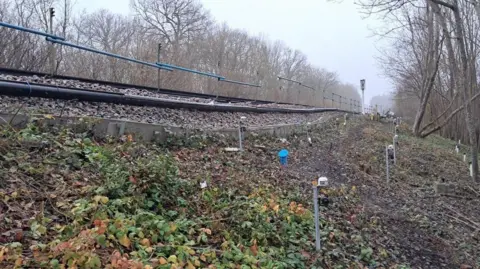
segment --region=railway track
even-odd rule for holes
[[[147,91],[155,93],[163,94],[180,97],[191,98],[197,98],[210,99],[220,103],[245,103],[247,102],[253,104],[269,104],[292,105],[296,105],[298,104],[280,102],[278,103],[269,101],[257,100],[243,98],[220,96],[209,94],[199,93],[177,90],[162,88],[158,88],[146,86],[122,83],[100,80],[89,79],[85,78],[61,75],[55,75],[53,76],[47,73],[37,72],[6,68],[0,67],[0,74],[19,76],[34,76],[48,78],[52,79],[73,80],[85,83],[102,85],[120,89],[130,89],[130,88]]]
[[[80,101],[87,102],[109,103],[114,104],[141,106],[158,107],[176,109],[188,109],[202,111],[233,112],[272,113],[315,113],[329,111],[337,111],[337,109],[325,108],[284,108],[262,107],[228,104],[216,104],[193,102],[146,96],[133,95],[121,93],[103,91],[59,86],[0,80],[0,94],[15,97],[25,97]]]
[[[135,85],[107,82],[64,76],[52,77],[45,73],[31,72],[8,69],[0,69],[0,114],[39,114],[72,117],[92,117],[123,120],[156,124],[163,124],[201,130],[216,128],[229,128],[236,127],[240,118],[245,117],[244,123],[249,126],[255,126],[285,124],[293,124],[313,122],[325,116],[325,112],[348,112],[330,108],[317,108],[287,104],[281,104],[270,102],[255,102],[247,99],[233,98],[237,102],[232,102],[232,98],[220,97],[214,102],[210,102],[216,97],[212,95],[157,89],[150,87],[139,87]]]

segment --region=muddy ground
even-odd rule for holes
[[[455,143],[436,136],[422,140],[413,137],[405,124],[399,131],[399,148],[397,152],[397,165],[393,167],[390,176],[391,181],[387,185],[385,167],[385,146],[392,143],[393,134],[391,123],[370,122],[358,116],[346,126],[340,124],[336,131],[313,133],[315,147],[310,147],[300,142],[301,154],[292,167],[293,172],[312,178],[318,175],[326,175],[336,184],[344,184],[357,186],[362,196],[360,205],[364,211],[366,218],[377,219],[382,224],[377,233],[371,235],[371,240],[394,253],[396,259],[407,262],[414,268],[480,268],[480,198],[479,183],[476,184],[469,178],[467,164],[463,162],[463,154],[456,154],[454,150]],[[435,182],[447,184],[447,192],[435,193]]]

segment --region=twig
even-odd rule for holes
[[[12,125],[8,122],[2,117],[0,117],[0,121],[1,119],[7,126],[7,127],[17,133],[19,132],[15,130]]]
[[[463,218],[468,221],[472,224],[476,226],[475,230],[476,229],[480,229],[480,224],[473,221],[467,217],[460,213],[455,210],[454,209],[444,205],[443,207],[458,215],[458,216]]]
[[[7,203],[8,202],[6,202],[1,199],[0,200],[0,201],[4,203],[8,209],[7,212],[11,211],[15,211],[13,210],[12,209]]]
[[[174,248],[181,247],[187,247],[192,249],[203,250],[212,250],[219,253],[223,253],[224,251],[218,249],[206,247],[196,247],[184,245],[180,245],[166,244],[157,245],[159,244],[155,245],[158,247],[170,247]]]
[[[469,186],[467,187],[480,197],[480,192],[476,191],[473,187]]]
[[[431,198],[438,198],[441,196],[437,195],[432,195],[430,196],[426,196],[420,197],[424,199]]]
[[[40,195],[45,199],[46,199],[54,211],[63,216],[67,219],[69,220],[73,220],[73,217],[67,215],[56,208],[53,204],[51,200],[46,193],[38,188],[34,185],[29,182],[36,182],[33,180],[23,180],[17,177],[14,178],[19,181],[28,186],[38,193],[40,194],[44,194],[45,195]],[[41,209],[42,219],[43,217],[45,204],[44,206],[44,201],[43,200],[40,205]],[[27,175],[23,173],[21,174],[30,179],[33,179]]]
[[[13,121],[23,107],[25,103],[25,102],[23,103],[19,106],[17,110],[8,123],[10,125],[11,125]]]
[[[471,197],[468,197],[456,195],[450,194],[443,193],[445,194],[441,194],[438,196],[443,196],[455,198],[465,199],[469,199],[470,200],[475,198]]]
[[[65,218],[69,220],[73,220],[73,217],[67,215],[56,208],[53,204],[51,200],[47,197],[46,199],[47,199],[53,210],[59,214],[60,214],[65,217]]]
[[[460,219],[459,218],[449,214],[447,214],[445,215],[457,221],[458,222],[463,224],[475,230],[478,230],[479,228],[480,227],[476,227],[471,224],[468,223]]]
[[[217,219],[203,221],[200,223],[198,224],[202,224],[214,222],[218,222],[226,220],[230,220],[230,219],[234,218],[233,215],[232,217]]]
[[[67,99],[65,102],[64,100],[63,106],[61,110],[60,117],[59,115],[60,119],[63,115],[64,110],[67,103],[68,102],[69,102]]]

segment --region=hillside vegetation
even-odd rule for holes
[[[253,136],[247,138],[244,154],[225,152],[223,148],[237,143],[221,137],[170,138],[167,143],[160,145],[138,143],[131,135],[118,140],[99,141],[88,134],[64,129],[46,131],[39,120],[22,130],[2,129],[0,143],[0,267],[7,268],[364,268],[454,268],[461,266],[479,266],[478,203],[478,187],[470,186],[466,167],[459,156],[455,156],[450,142],[443,140],[419,140],[402,133],[398,164],[392,173],[390,186],[386,185],[383,167],[384,146],[391,138],[386,124],[369,122],[360,117],[351,119],[346,126],[330,116],[322,126],[310,131],[314,146],[309,146],[305,134],[291,135],[286,142],[271,137]],[[321,205],[321,226],[322,248],[320,253],[315,252],[311,181],[322,175],[328,176],[332,186],[322,191],[330,201]],[[441,178],[455,184],[457,192],[445,195],[435,195],[432,184]],[[275,154],[283,147],[290,149],[291,154],[287,168],[280,168]],[[208,186],[202,189],[199,183],[205,180]]]

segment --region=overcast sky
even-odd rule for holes
[[[364,100],[368,103],[373,96],[389,92],[393,89],[389,82],[383,77],[374,57],[377,53],[378,40],[371,36],[370,28],[378,26],[378,22],[372,19],[363,19],[356,6],[352,0],[347,0],[342,3],[332,3],[325,0],[200,0],[218,22],[225,22],[232,27],[246,30],[254,35],[263,34],[273,40],[281,40],[294,49],[298,49],[307,55],[309,60],[313,65],[325,68],[338,73],[342,81],[358,85],[360,79],[365,78],[367,82]],[[77,0],[76,10],[85,9],[90,12],[102,8],[108,9],[115,13],[129,14],[129,6],[130,0]]]

